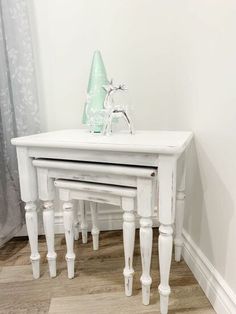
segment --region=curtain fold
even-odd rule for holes
[[[11,138],[14,137],[38,133],[40,129],[38,105],[34,63],[33,58],[32,39],[27,4],[27,0],[0,0],[0,247],[15,234],[22,226],[24,222],[23,207],[20,198],[20,193],[18,175],[16,154],[15,149],[10,142]]]

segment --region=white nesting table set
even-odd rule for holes
[[[39,198],[44,204],[43,215],[44,227],[48,250],[47,258],[51,277],[56,276],[56,253],[54,249],[54,213],[53,202],[56,188],[58,189],[60,199],[63,203],[64,224],[67,248],[66,258],[69,278],[73,278],[75,255],[73,249],[73,243],[76,236],[74,232],[78,217],[76,211],[73,211],[73,204],[79,202],[83,211],[83,201],[89,201],[93,218],[93,226],[92,231],[94,244],[94,248],[98,249],[98,236],[99,232],[96,214],[96,203],[103,203],[113,204],[121,207],[124,211],[123,220],[123,232],[125,263],[124,273],[125,283],[125,293],[128,297],[132,294],[134,234],[135,230],[135,211],[140,219],[140,245],[142,265],[142,275],[140,279],[142,286],[142,296],[143,304],[148,305],[150,298],[150,288],[152,281],[150,274],[150,270],[152,250],[152,220],[155,204],[158,199],[159,241],[159,252],[160,284],[158,289],[160,294],[160,314],[168,314],[168,303],[170,292],[169,279],[172,251],[174,229],[175,260],[179,262],[181,258],[183,217],[185,193],[185,152],[192,138],[192,132],[148,131],[138,131],[133,135],[125,133],[115,133],[110,136],[105,136],[98,134],[92,134],[85,130],[76,129],[57,131],[12,139],[12,144],[16,146],[22,199],[25,203],[26,217],[26,222],[31,250],[31,259],[34,279],[40,277],[38,242],[38,223],[36,202]],[[178,177],[177,174],[177,161],[178,163]]]

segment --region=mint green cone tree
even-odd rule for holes
[[[103,127],[103,119],[102,114],[104,107],[104,101],[106,96],[106,92],[103,86],[108,84],[108,81],[105,67],[102,58],[100,51],[98,50],[94,52],[87,91],[87,98],[84,109],[83,118],[83,124],[89,125],[93,132],[101,132]]]

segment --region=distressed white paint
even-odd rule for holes
[[[124,247],[125,267],[123,273],[125,281],[125,292],[126,296],[131,296],[132,294],[133,280],[134,271],[133,266],[133,254],[134,250],[135,234],[135,225],[134,206],[135,204],[134,199],[122,197],[122,209],[124,210],[123,219],[123,231]]]
[[[159,159],[159,169],[158,173],[159,191],[159,220],[160,224],[159,231],[159,241],[158,245],[159,251],[160,282],[158,289],[160,294],[160,309],[162,314],[166,314],[168,311],[168,303],[170,291],[169,281],[169,277],[171,261],[172,251],[173,235],[173,226],[175,210],[176,184],[176,166],[177,160],[176,156],[161,156]]]
[[[74,202],[74,206],[73,204],[74,210],[73,209],[74,217],[74,239],[77,240],[79,239],[79,214],[82,215],[82,213],[80,211],[80,207],[77,205],[79,205],[78,202]]]
[[[165,225],[161,224],[159,228],[159,234],[160,232],[159,239],[158,247],[159,251],[159,256],[160,278],[160,284],[158,288],[160,295],[160,310],[161,314],[167,314],[168,312],[168,304],[170,292],[171,292],[169,284],[169,278],[171,259],[172,254],[173,236],[172,238],[173,229],[171,225]]]
[[[29,152],[27,147],[18,147],[18,145],[16,150],[17,152],[18,167],[20,184],[21,196],[21,197],[24,202],[32,202],[36,200],[38,196],[37,188],[37,184],[36,171],[32,164],[32,159],[29,155]]]
[[[47,258],[49,266],[49,272],[51,277],[55,277],[56,275],[56,259],[57,255],[54,248],[54,213],[53,202],[49,201],[45,201],[43,204],[43,218],[44,228],[46,239],[48,252],[47,254]]]
[[[73,218],[73,205],[69,198],[66,201],[65,192],[63,198],[60,194],[61,200],[63,200],[64,201],[63,206],[63,214],[65,233],[67,252],[65,257],[67,262],[68,278],[70,279],[74,278],[74,267],[75,255],[73,247],[74,245],[74,239]]]
[[[81,227],[82,237],[82,241],[84,244],[87,243],[87,236],[88,228],[87,219],[87,215],[85,207],[85,203],[82,198],[80,201],[79,199],[79,205],[81,213]]]
[[[150,288],[152,281],[150,274],[150,270],[152,251],[152,240],[153,236],[152,225],[152,219],[146,217],[151,214],[150,210],[148,210],[144,217],[140,219],[140,246],[142,265],[142,274],[140,279],[142,286],[142,301],[144,305],[148,305],[150,301]]]
[[[116,165],[110,165],[110,166],[102,164],[96,164],[83,162],[77,163],[79,162],[71,162],[59,161],[55,160],[53,161],[45,159],[37,159],[33,161],[33,165],[39,168],[39,167],[49,169],[63,169],[69,171],[73,171],[74,173],[77,171],[82,174],[95,174],[101,177],[108,172],[110,175],[117,176],[123,176],[121,177],[127,176],[134,177],[138,175],[140,177],[146,177],[150,178],[156,175],[156,168],[147,168],[141,167],[143,168],[133,166],[131,167],[125,166],[127,167]]]
[[[143,165],[148,166],[153,165],[147,177],[143,175],[143,170],[139,168],[135,169],[137,193],[141,193],[137,198],[137,211],[140,216],[140,236],[143,271],[141,278],[142,286],[143,303],[148,305],[150,297],[150,287],[151,283],[150,268],[152,241],[152,231],[153,199],[157,196],[154,192],[156,178],[156,171],[153,172],[153,167],[158,167],[159,199],[159,216],[161,224],[159,241],[160,257],[160,267],[161,283],[159,288],[162,313],[166,313],[168,306],[168,296],[170,292],[169,283],[170,260],[172,249],[172,227],[175,217],[176,173],[176,162],[178,157],[187,147],[192,137],[191,132],[160,132],[156,131],[150,132],[139,131],[133,136],[134,144],[128,134],[119,134],[108,138],[101,136],[92,137],[84,130],[67,130],[15,139],[11,142],[21,147],[27,145],[27,154],[17,161],[24,163],[24,157],[28,162],[32,158],[44,157],[56,159],[83,161],[106,161],[107,172],[109,175],[109,162],[125,165],[131,164],[137,166]],[[93,190],[89,190],[86,182],[77,182],[67,181],[67,189],[60,188],[60,196],[64,202],[64,221],[68,250],[67,255],[68,275],[71,279],[74,274],[74,263],[73,242],[74,238],[73,225],[73,211],[70,203],[72,199],[77,198],[84,200],[121,206],[119,195],[116,187],[111,187],[107,190],[99,184],[93,183]],[[131,197],[130,193],[136,189],[125,186],[122,190],[122,197]],[[128,170],[124,178],[130,177]],[[114,173],[113,181],[118,176]],[[29,181],[24,182],[29,188]],[[142,172],[139,177],[138,169]],[[79,186],[81,190],[74,190]],[[57,181],[57,187],[61,181]],[[101,165],[97,164],[99,170]],[[132,178],[134,173],[130,172]]]
[[[98,250],[99,246],[99,233],[100,233],[98,225],[98,207],[96,203],[94,202],[90,202],[90,207],[92,223],[92,228],[91,232],[93,239],[93,248],[94,250]]]
[[[47,176],[51,178],[61,178],[79,181],[84,181],[102,183],[135,187],[138,186],[138,180],[143,180],[146,178],[146,183],[148,182],[147,178],[153,178],[153,183],[156,179],[157,175],[157,168],[151,167],[147,167],[123,166],[111,164],[106,164],[79,162],[66,161],[62,161],[43,159],[33,159],[33,165],[40,169],[45,169],[44,171]],[[152,188],[156,187],[152,184]]]
[[[59,159],[79,161],[84,161],[104,163],[122,164],[129,165],[145,166],[156,167],[158,164],[158,156],[150,153],[137,153],[137,154],[126,152],[118,152],[117,150],[115,155],[113,151],[106,151],[105,154],[103,150],[87,150],[65,149],[49,148],[45,149],[40,147],[30,147],[28,151],[29,157],[38,158]],[[67,157],[65,157],[65,152]]]
[[[40,255],[38,251],[38,216],[35,201],[37,198],[37,184],[36,171],[32,164],[32,160],[29,156],[27,147],[17,147],[17,151],[18,167],[20,181],[21,197],[24,202],[26,202],[25,209],[25,215],[26,225],[30,243],[31,253],[30,257],[32,265],[33,277],[36,279],[40,277]]]
[[[39,199],[43,201],[43,221],[44,229],[47,245],[48,252],[47,253],[47,258],[49,266],[49,273],[51,277],[56,277],[56,259],[57,255],[54,248],[54,208],[53,204],[54,196],[54,186],[53,179],[48,176],[48,169],[44,168],[37,168],[38,190],[38,195]]]
[[[74,199],[81,200],[89,200],[91,194],[94,200],[95,201],[90,202],[90,206],[92,214],[93,224],[92,232],[94,244],[94,250],[98,249],[98,239],[99,231],[97,225],[96,213],[97,209],[97,202],[101,202],[101,192],[103,198],[105,197],[106,202],[110,204],[120,205],[124,210],[124,234],[125,267],[123,272],[125,279],[125,293],[128,297],[132,295],[133,268],[132,264],[133,260],[134,242],[135,235],[134,210],[135,200],[137,193],[135,188],[127,188],[119,186],[115,186],[98,184],[67,181],[68,180],[55,180],[54,184],[59,190],[59,196],[61,200],[66,201],[63,205],[64,211],[64,220],[65,230],[67,249],[67,253],[66,257],[68,269],[68,277],[73,279],[74,275],[73,243],[72,245],[73,231],[71,209],[72,204],[67,202]],[[87,199],[84,196],[84,191],[87,191]],[[149,243],[146,241],[145,245],[149,246]]]
[[[121,194],[124,197],[136,197],[137,192],[135,188],[117,186],[109,185],[97,184],[86,182],[72,181],[59,179],[54,181],[54,185],[58,188],[61,188],[61,193],[66,196],[62,200],[67,197],[68,198],[70,194],[70,199],[76,199],[89,201],[92,198],[96,198],[96,202],[101,203],[106,203],[110,204],[114,201],[114,205],[121,205],[120,198]],[[66,187],[66,189],[63,188]],[[106,196],[109,195],[109,197]]]
[[[175,154],[181,154],[187,146],[192,136],[191,132],[173,131],[141,131],[137,130],[134,135],[119,132],[115,133],[111,136],[107,136],[97,133],[93,134],[86,130],[80,129],[68,130],[64,130],[37,134],[29,136],[16,138],[11,141],[13,145],[22,146],[50,148],[72,149],[89,150],[93,150],[119,152],[156,154],[160,153],[172,155]]]
[[[26,213],[25,214],[27,230],[29,238],[30,247],[31,249],[31,253],[30,257],[32,265],[33,277],[36,279],[38,279],[40,275],[40,268],[39,264],[40,260],[40,256],[38,250],[38,218],[37,213],[36,206],[34,202],[26,202],[25,209]]]
[[[175,250],[175,261],[179,262],[181,259],[182,250],[183,242],[182,233],[184,220],[185,198],[185,181],[186,171],[185,154],[183,154],[178,163],[179,180],[177,180],[176,202],[176,207],[175,228],[175,236],[174,240]]]

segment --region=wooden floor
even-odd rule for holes
[[[64,258],[65,252],[65,238],[61,235],[56,236],[56,249],[58,256],[57,268],[59,273],[56,278],[50,279],[48,275],[45,238],[41,236],[39,240],[39,246],[41,257],[41,278],[37,280],[32,280],[31,267],[29,260],[29,246],[27,238],[14,238],[0,249],[0,313],[8,314],[60,313],[66,314],[81,313],[111,314],[130,313],[159,313],[159,298],[157,288],[159,281],[157,249],[157,238],[158,230],[154,229],[154,236],[152,271],[153,282],[151,293],[151,305],[143,306],[141,301],[140,276],[141,266],[137,232],[134,262],[135,273],[133,297],[125,297],[123,286],[123,256],[122,235],[120,231],[104,232],[100,234],[100,251],[93,251],[90,235],[88,244],[81,244],[81,239],[75,243],[75,247],[77,259],[76,266],[76,277],[71,280],[67,279],[66,263]],[[189,269],[183,261],[179,263],[172,261],[172,265],[170,282],[172,289],[169,314],[177,313],[208,314],[215,313]]]

